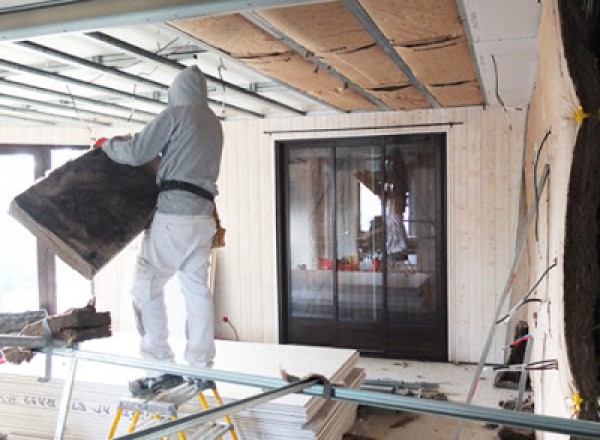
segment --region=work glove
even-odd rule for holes
[[[103,144],[107,141],[108,141],[108,138],[104,137],[102,137],[95,142],[94,147],[95,148],[102,148]]]

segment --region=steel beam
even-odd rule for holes
[[[367,92],[361,87],[353,82],[348,78],[324,62],[309,50],[298,43],[270,24],[269,22],[253,11],[248,11],[241,14],[248,20],[265,31],[290,48],[317,66],[321,70],[330,74],[345,84],[350,88],[377,106],[382,110],[391,110],[391,108],[377,98]]]
[[[400,56],[380,29],[358,1],[359,0],[342,0],[342,2],[363,27],[407,77],[411,83],[426,99],[433,108],[440,108],[440,103],[431,93],[415,76],[412,70]]]
[[[36,36],[78,31],[86,31],[116,26],[129,26],[229,13],[235,13],[252,9],[279,7],[302,4],[320,3],[324,0],[126,0],[90,0],[73,3],[63,4],[42,8],[33,8],[0,14],[0,40],[18,40]]]
[[[169,86],[140,76],[131,74],[112,67],[107,66],[85,59],[36,43],[28,41],[22,41],[15,44],[30,50],[42,53],[53,58],[65,61],[70,64],[99,72],[103,74],[112,76],[129,81],[142,84],[156,90],[168,91]],[[249,110],[240,107],[235,105],[224,103],[225,107],[237,111],[256,117],[265,117],[262,114]],[[207,96],[208,101],[221,106],[221,101],[212,99]]]
[[[186,65],[151,52],[101,32],[91,32],[84,35],[124,51],[142,60],[151,62],[174,69],[179,71],[185,69]],[[248,97],[293,113],[301,115],[305,115],[307,113],[267,97],[265,97],[239,86],[222,80],[204,72],[207,81],[214,83]]]
[[[411,397],[332,386],[315,385],[303,390],[302,394],[350,402],[387,409],[420,413],[520,427],[571,435],[578,435],[583,437],[600,438],[600,423],[497,409],[464,404],[424,399],[416,399]],[[165,362],[154,361],[104,353],[55,348],[53,354],[69,357],[76,357],[80,359],[154,371],[165,372],[194,378],[207,379],[263,388],[279,388],[289,384],[281,379],[228,371],[182,365]]]

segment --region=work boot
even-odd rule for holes
[[[183,383],[184,379],[182,376],[170,374],[164,374],[157,377],[146,377],[137,379],[129,383],[129,390],[133,396],[142,397],[158,394],[158,393],[175,387]]]

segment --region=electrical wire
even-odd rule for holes
[[[557,266],[557,260],[555,259],[553,264],[547,268],[537,281],[524,297],[505,315],[496,322],[496,325],[508,320],[520,307],[526,303],[531,302],[542,302],[538,299],[529,299],[529,296],[532,294],[542,281],[553,268]]]

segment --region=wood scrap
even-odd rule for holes
[[[48,328],[51,334],[50,339],[64,341],[65,346],[71,346],[76,343],[87,340],[111,336],[111,318],[109,312],[97,312],[95,306],[95,299],[92,299],[85,307],[69,309],[66,313],[49,317],[27,325],[23,329],[19,334],[22,336],[35,336],[48,337],[46,328]],[[6,347],[2,350],[6,360],[11,363],[19,364],[23,362],[28,362],[34,357],[34,352],[28,349],[24,349],[19,347]]]

